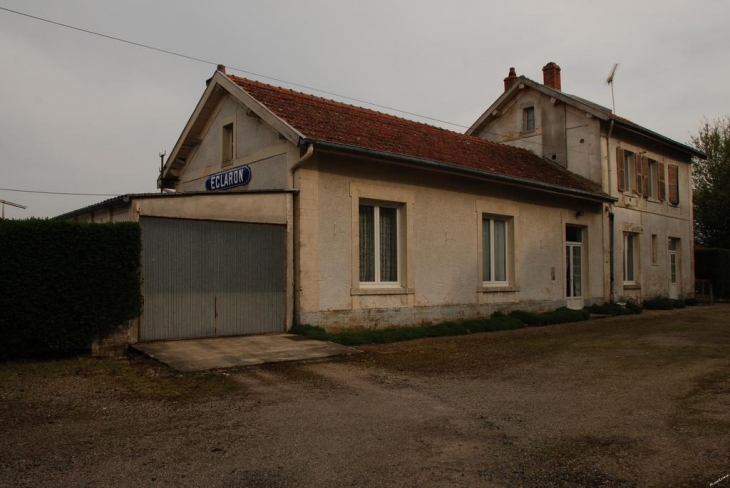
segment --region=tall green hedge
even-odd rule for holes
[[[730,250],[717,248],[713,249],[695,249],[695,275],[697,279],[709,279],[712,283],[714,297],[720,299],[730,299]]]
[[[110,333],[118,326],[141,313],[140,269],[141,237],[139,225],[135,223],[91,224],[37,219],[0,221],[0,357],[12,357],[47,352],[61,352],[88,348],[95,337],[102,337]]]

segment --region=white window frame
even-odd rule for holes
[[[634,285],[638,284],[638,273],[639,265],[638,261],[639,255],[638,249],[639,241],[637,233],[629,232],[625,232],[623,240],[623,281],[624,285]],[[629,240],[631,240],[631,268],[629,268]],[[631,271],[631,276],[629,280],[629,271]]]
[[[374,281],[361,281],[359,264],[357,269],[359,286],[362,288],[393,288],[401,286],[401,279],[402,257],[401,253],[402,239],[402,216],[401,205],[396,203],[384,202],[362,199],[358,205],[358,213],[361,206],[373,207],[374,211],[373,215],[374,223],[374,241],[373,250],[374,254],[373,258],[374,262]],[[396,210],[396,281],[381,281],[381,271],[380,244],[381,240],[380,223],[380,208],[390,208]],[[358,261],[358,265],[362,257],[362,249],[359,242],[358,245],[359,252]],[[363,236],[360,236],[360,242]]]
[[[484,261],[482,261],[482,268],[480,272],[482,279],[482,285],[486,287],[502,286],[509,286],[511,282],[511,273],[510,273],[512,254],[512,243],[510,238],[512,221],[512,217],[498,215],[484,214],[482,217],[482,226],[480,229],[480,239],[482,239],[482,260],[489,259],[490,276],[484,276]],[[495,240],[494,225],[494,221],[504,222],[505,226],[504,233],[504,244],[505,254],[504,258],[505,280],[494,280],[495,268],[495,253],[494,238]],[[490,231],[489,256],[487,256],[486,247],[483,241],[484,231],[484,226],[487,222],[490,227]]]

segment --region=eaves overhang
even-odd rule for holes
[[[304,138],[300,140],[300,146],[311,145],[322,150],[384,160],[389,162],[411,166],[424,167],[436,171],[444,172],[497,182],[509,185],[522,187],[555,194],[559,194],[596,202],[609,203],[615,203],[617,199],[604,193],[598,193],[555,185],[527,179],[460,166],[454,164],[403,155],[325,141]]]

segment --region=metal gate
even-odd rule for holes
[[[144,308],[140,328],[140,341],[237,335],[285,331],[285,257],[286,227],[279,225],[240,223],[147,217],[140,217],[143,238],[142,265]]]

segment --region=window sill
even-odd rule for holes
[[[519,292],[520,288],[517,286],[477,286],[477,292],[482,293],[492,293],[513,292]]]
[[[623,287],[624,290],[641,290],[641,285],[639,284],[624,284]]]
[[[414,294],[415,290],[412,288],[406,288],[399,287],[395,288],[351,288],[350,296],[371,295],[405,295]]]

